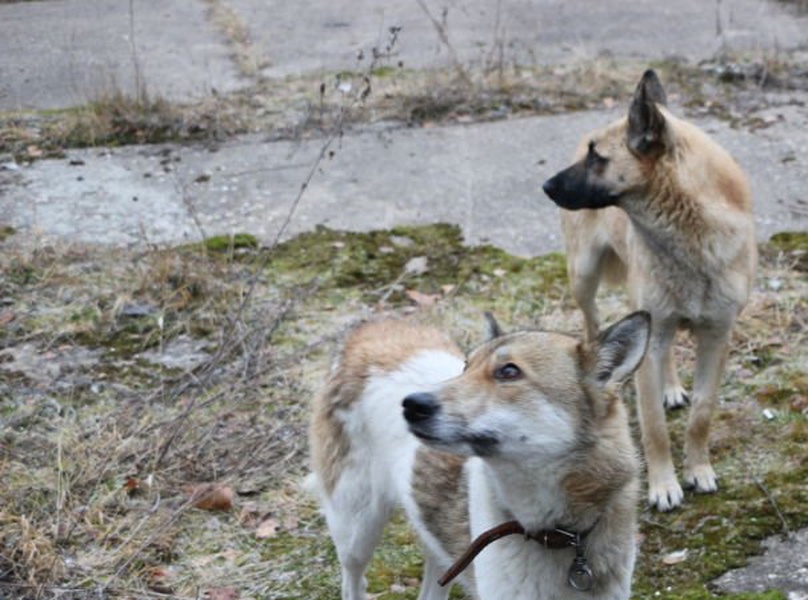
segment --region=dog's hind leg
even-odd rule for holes
[[[678,376],[674,353],[674,346],[672,343],[668,350],[663,373],[664,381],[663,403],[666,408],[670,410],[681,408],[689,404],[690,400],[681,383]]]
[[[665,411],[662,400],[665,361],[675,333],[675,325],[658,320],[654,322],[654,327],[647,355],[637,372],[636,378],[638,398],[637,402],[648,480],[648,503],[661,511],[671,510],[681,504],[683,497],[683,491],[677,479],[671,455],[669,434],[667,429]]]
[[[342,600],[366,600],[365,591],[366,587],[365,572],[391,513],[392,508],[382,500],[372,496],[370,486],[351,484],[346,485],[347,481],[341,481],[331,496],[323,502],[324,511],[341,566],[342,576]]]
[[[443,570],[438,562],[427,552],[425,552],[425,564],[420,592],[417,600],[447,600],[451,589],[451,585],[442,587],[438,584],[438,580],[443,573]]]
[[[713,492],[717,490],[716,476],[709,460],[709,439],[710,422],[716,406],[718,390],[725,365],[731,328],[727,327],[718,331],[714,329],[696,330],[696,371],[694,380],[693,401],[688,421],[685,444],[684,483],[688,487],[693,488],[698,492]]]

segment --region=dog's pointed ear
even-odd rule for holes
[[[629,147],[636,153],[640,155],[659,155],[665,150],[665,118],[657,105],[665,105],[667,101],[665,92],[655,72],[649,69],[645,72],[634,93],[632,103],[629,110],[627,136]]]
[[[489,341],[501,336],[504,335],[504,332],[491,312],[486,311],[484,315],[486,322],[485,341]]]
[[[599,385],[622,381],[631,375],[638,367],[646,354],[651,330],[651,319],[650,314],[644,311],[638,311],[617,322],[601,333],[595,343],[593,360],[590,364],[590,374]]]

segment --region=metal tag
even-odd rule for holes
[[[578,591],[586,592],[592,590],[594,578],[593,574],[585,559],[582,555],[578,555],[574,560],[568,572],[568,582],[571,587]]]

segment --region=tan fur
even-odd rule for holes
[[[341,370],[359,379],[366,377],[369,371],[373,369],[388,371],[396,368],[417,352],[424,349],[444,350],[462,357],[461,349],[443,333],[432,327],[415,324],[401,320],[384,320],[365,324],[355,329],[347,338],[341,360]],[[391,344],[389,340],[395,340],[395,344]]]
[[[421,515],[427,527],[452,556],[461,556],[470,543],[468,508],[468,484],[464,468],[466,458],[422,447],[417,453],[412,482],[413,496],[419,507]],[[467,575],[473,574],[473,569]]]
[[[640,418],[649,477],[649,501],[664,511],[680,503],[682,493],[674,473],[662,406],[678,407],[687,401],[678,379],[670,345],[677,329],[684,327],[694,332],[698,346],[692,410],[686,439],[685,482],[700,491],[714,491],[716,480],[708,459],[708,433],[732,326],[751,293],[757,264],[757,252],[749,186],[744,173],[727,152],[696,127],[676,117],[653,98],[665,98],[653,73],[645,75],[638,88],[629,116],[585,137],[577,150],[574,165],[545,183],[545,191],[562,207],[561,218],[568,258],[568,270],[574,297],[584,313],[587,339],[595,339],[599,324],[594,294],[602,277],[612,283],[626,280],[632,308],[651,311],[655,328],[650,351],[637,376]],[[631,116],[639,120],[650,113],[650,122],[642,137],[632,130]],[[573,195],[585,199],[589,189],[605,207],[588,208],[586,202],[576,203]]]

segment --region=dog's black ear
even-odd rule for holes
[[[486,311],[484,315],[486,322],[486,341],[490,341],[505,334],[502,329],[491,312]]]
[[[665,118],[659,109],[657,105],[665,105],[667,101],[665,92],[655,72],[649,69],[645,72],[634,93],[628,116],[628,129],[627,134],[629,147],[639,155],[656,155],[664,151]]]
[[[643,310],[633,313],[609,327],[599,335],[595,348],[596,357],[594,362],[592,374],[598,383],[604,385],[610,382],[619,382],[630,376],[637,368],[645,356],[651,331],[651,315]]]

